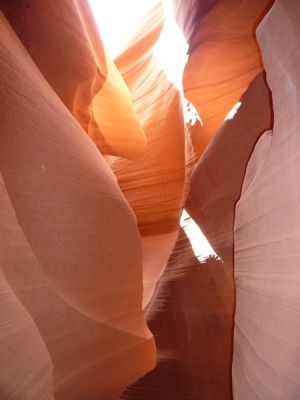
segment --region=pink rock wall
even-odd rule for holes
[[[233,275],[233,229],[235,204],[240,195],[246,165],[256,141],[263,131],[271,126],[270,95],[262,73],[251,84],[240,100],[242,104],[237,113],[220,128],[200,159],[194,171],[186,204],[189,213],[200,227],[223,261],[212,258],[203,263],[198,260],[185,233],[181,230],[165,271],[160,279],[152,299],[146,309],[146,318],[156,341],[158,362],[156,368],[134,385],[128,388],[123,395],[123,399],[146,399],[169,400],[177,397],[181,399],[231,399],[231,368],[233,345],[234,284]]]
[[[234,398],[246,400],[259,399],[273,400],[282,399],[295,400],[299,398],[300,351],[299,332],[300,301],[299,292],[300,277],[299,272],[299,198],[300,176],[299,168],[300,154],[299,118],[300,56],[298,41],[294,39],[299,36],[300,24],[300,4],[296,1],[278,0],[259,27],[257,34],[262,53],[268,84],[272,93],[274,113],[274,130],[265,132],[258,142],[248,164],[241,197],[236,208],[235,229],[234,233],[235,249],[236,310],[234,340],[233,379]]]
[[[104,47],[87,0],[78,0],[74,1],[62,0],[41,1],[35,0],[9,2],[2,0],[0,4],[1,8],[35,63],[50,85],[62,101],[75,117],[103,154],[111,154],[129,158],[136,158],[143,154],[146,148],[146,139],[132,103],[129,91],[118,70],[108,55]]]
[[[143,252],[143,280],[144,292],[143,307],[147,305],[152,296],[159,278],[166,266],[167,261],[176,241],[179,225],[179,221],[187,188],[186,182],[189,178],[191,169],[187,167],[189,156],[186,152],[186,144],[189,139],[185,129],[181,99],[179,91],[170,81],[166,75],[158,65],[153,55],[153,47],[157,41],[164,22],[163,10],[161,2],[157,1],[152,10],[145,19],[138,34],[133,39],[129,48],[117,58],[116,63],[130,90],[137,114],[141,122],[148,141],[147,149],[138,161],[133,161],[117,158],[112,162],[111,167],[116,176],[121,189],[128,202],[136,215],[142,240]]]
[[[53,390],[55,399],[115,399],[125,387],[154,366],[155,354],[153,339],[145,323],[142,312],[142,249],[135,216],[125,200],[109,167],[96,147],[46,81],[1,13],[0,36],[0,90],[2,94],[0,102],[0,167],[2,179],[0,231],[1,241],[1,265],[6,281],[21,304],[16,303],[15,312],[23,314],[28,326],[28,334],[13,350],[16,363],[21,369],[16,372],[2,365],[0,376],[0,388],[5,388],[6,399],[23,399],[23,393],[32,400],[44,389],[46,398],[54,398],[50,388],[51,359],[53,366]],[[27,373],[22,374],[25,355],[32,362]],[[37,345],[32,348],[22,348],[31,341]],[[6,343],[12,343],[10,338],[3,337]],[[26,389],[28,385],[33,385],[32,391]]]
[[[233,269],[233,229],[235,209],[235,205],[240,196],[246,166],[256,142],[261,134],[272,126],[271,98],[263,74],[259,74],[250,85],[247,91],[240,99],[240,105],[231,119],[226,120],[215,135],[200,159],[194,171],[191,182],[189,195],[185,206],[192,218],[196,221],[216,252],[230,267],[231,273]]]
[[[145,399],[170,400],[175,398],[186,399],[227,400],[231,399],[231,381],[230,377],[232,342],[233,279],[228,273],[228,266],[214,258],[201,262],[196,258],[190,243],[183,230],[181,230],[174,249],[146,312],[148,324],[155,337],[157,348],[157,365],[155,369],[124,392],[122,399],[131,400]]]
[[[86,0],[0,1],[0,265],[0,398],[7,400],[114,400],[118,398],[129,400],[231,400],[298,400],[300,391],[298,255],[299,224],[298,217],[299,79],[300,56],[297,40],[300,28],[300,4],[296,1],[278,0],[258,28],[259,47],[255,37],[256,28],[273,1],[173,0],[176,19],[189,44],[189,57],[183,77],[184,95],[193,103],[201,118],[194,126],[185,123],[181,95],[155,60],[153,50],[160,36],[164,23],[162,1],[153,0],[153,7],[143,19],[139,30],[116,60],[110,60]],[[184,206],[203,231],[221,260],[213,257],[200,262],[185,232],[179,228],[179,220]],[[224,122],[224,117],[238,101],[235,112]]]

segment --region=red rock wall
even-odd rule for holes
[[[192,218],[196,221],[216,252],[224,261],[229,263],[231,272],[233,271],[233,230],[235,205],[240,196],[242,184],[247,164],[255,144],[261,134],[272,126],[271,97],[263,74],[259,74],[250,85],[247,91],[240,99],[240,106],[232,118],[224,122],[210,143],[200,159],[196,167],[192,177],[189,195],[185,206]]]
[[[198,2],[195,11],[204,16],[194,24],[193,33],[189,39],[190,55],[183,75],[183,85],[185,96],[196,108],[202,121],[202,130],[199,126],[199,133],[202,137],[198,142],[197,152],[201,154],[218,129],[222,124],[225,117],[232,107],[236,104],[251,82],[263,68],[259,48],[255,39],[255,29],[272,2],[268,0],[250,0],[244,1],[227,0],[218,2],[212,7],[210,2]],[[188,5],[194,2],[188,1]]]
[[[129,49],[119,56],[116,62],[131,92],[134,105],[138,116],[141,122],[148,141],[148,146],[143,156],[137,161],[129,161],[122,158],[115,159],[111,165],[113,171],[116,175],[121,189],[134,212],[137,217],[143,248],[144,295],[143,306],[147,305],[153,293],[159,278],[165,267],[176,240],[181,212],[187,187],[186,182],[189,178],[191,170],[186,167],[189,156],[185,150],[188,139],[184,124],[180,93],[171,82],[158,65],[153,55],[153,47],[157,40],[163,25],[163,11],[161,1],[157,3],[147,17],[139,32],[132,41]]]
[[[96,144],[102,154],[111,154],[131,158],[136,158],[145,152],[146,145],[146,139],[140,123],[135,112],[128,89],[115,65],[109,58],[101,40],[87,1],[83,0],[46,0],[42,1],[36,0],[9,2],[2,0],[0,4],[3,11],[25,47],[41,72],[62,101]]]
[[[122,399],[131,400],[145,399],[170,400],[175,398],[182,399],[201,399],[212,400],[216,399],[229,400],[231,396],[231,382],[230,378],[232,343],[233,278],[228,273],[229,267],[213,257],[205,262],[201,262],[196,258],[190,243],[183,230],[181,230],[174,249],[146,312],[148,324],[155,337],[157,348],[157,365],[155,369],[124,392]]]
[[[87,2],[83,0],[0,1],[0,247],[0,325],[0,398],[7,400],[116,400],[169,400],[174,399],[235,400],[298,400],[300,364],[298,310],[298,204],[299,52],[300,6],[297,1],[278,0],[258,28],[259,47],[255,37],[256,28],[273,2],[266,0],[237,0],[173,1],[176,19],[189,44],[189,57],[183,77],[183,92],[202,118],[194,126],[185,123],[181,95],[158,65],[153,51],[164,25],[162,2],[157,0],[128,46],[114,61],[110,59],[101,39]],[[198,259],[185,232],[179,228],[179,220],[184,207],[203,231],[221,260],[213,257],[204,262]],[[225,116],[238,101],[236,112],[224,122]],[[264,67],[267,74],[267,84],[262,72]]]
[[[204,262],[198,260],[185,233],[181,231],[165,271],[160,279],[153,297],[146,310],[146,318],[156,340],[158,363],[154,370],[124,392],[122,399],[146,399],[169,400],[177,397],[181,399],[231,399],[231,367],[233,347],[234,286],[233,273],[233,230],[235,205],[240,195],[246,165],[256,141],[263,131],[272,125],[270,95],[262,73],[251,84],[241,99],[241,107],[231,120],[226,121],[218,131],[197,164],[192,179],[186,206],[189,213],[200,227],[222,260],[211,258]]]
[[[0,232],[1,238],[1,266],[7,283],[20,303],[13,299],[16,304],[16,312],[21,313],[28,327],[27,334],[17,342],[17,338],[3,338],[11,347],[14,342],[14,366],[19,365],[16,372],[5,367],[0,370],[0,388],[5,388],[6,399],[37,399],[41,391],[48,398],[63,399],[114,399],[125,387],[154,366],[155,354],[153,339],[144,321],[142,311],[142,249],[135,216],[125,200],[109,167],[98,150],[44,78],[1,12],[0,81],[1,98],[0,103],[0,170],[2,175]],[[23,356],[32,362],[24,374]],[[53,393],[51,389],[51,360],[53,365]],[[37,343],[34,347],[24,348],[31,343]]]

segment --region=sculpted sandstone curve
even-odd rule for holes
[[[5,238],[2,251],[4,273],[10,286],[32,317],[50,354],[54,368],[54,395],[56,399],[99,398],[113,398],[128,384],[153,367],[155,354],[153,340],[142,316],[142,271],[141,244],[135,217],[124,198],[110,169],[98,150],[50,87],[1,13],[0,55],[1,65],[0,87],[3,94],[0,103],[0,120],[2,131],[0,138],[0,167],[7,194],[7,200],[1,212],[1,237]],[[95,380],[95,374],[103,370],[103,380]],[[114,362],[119,366],[112,372],[108,367]],[[131,368],[124,362],[132,358]]]
[[[236,0],[217,1],[213,8],[208,2],[209,10],[201,19],[194,29],[193,34],[189,41],[190,53],[183,77],[183,85],[185,97],[195,106],[201,119],[203,127],[199,129],[199,133],[202,137],[198,151],[202,152],[223,122],[225,117],[246,90],[250,83],[263,68],[259,49],[255,39],[255,30],[258,23],[273,2],[268,0],[249,0],[237,3]],[[199,2],[200,11],[202,2]]]
[[[105,50],[92,14],[88,2],[84,0],[43,0],[30,0],[26,2],[7,2],[2,0],[0,4],[3,11],[22,42],[43,75],[65,105],[75,117],[103,154],[109,154],[135,159],[144,153],[146,146],[146,139],[140,123],[135,112],[129,92],[122,78],[114,64],[109,58]]]
[[[183,92],[177,89],[157,58],[156,47],[164,36],[169,20],[161,0],[148,1],[135,33],[114,61],[103,44],[87,0],[0,0],[0,312],[0,398],[7,400],[200,400],[298,400],[300,391],[299,304],[299,145],[299,64],[300,6],[296,0],[277,0],[269,13],[274,0],[172,0],[176,21],[189,45],[189,56],[183,78]],[[125,11],[139,15],[141,2],[120,2],[123,6],[120,18],[128,22]],[[203,232],[217,254],[203,261],[204,251],[208,246],[198,228]],[[103,7],[110,6],[113,19],[119,16],[110,1],[98,3]],[[255,36],[256,27],[262,19],[257,35],[263,58]],[[178,45],[174,33],[172,45]]]
[[[186,156],[185,151],[187,138],[187,134],[184,123],[180,93],[170,81],[158,65],[153,54],[153,47],[159,37],[163,24],[163,11],[161,2],[157,1],[151,12],[146,17],[140,30],[126,51],[117,58],[116,63],[131,92],[135,108],[148,140],[148,146],[144,155],[138,161],[132,161],[116,158],[111,164],[112,170],[116,175],[121,189],[137,217],[139,229],[142,237],[143,251],[144,307],[148,304],[159,278],[165,267],[170,253],[176,241],[182,207],[186,190],[185,184],[191,171],[186,168]]]
[[[296,38],[300,32],[300,2],[278,0],[258,28],[257,35],[261,48],[268,84],[272,93],[274,116],[273,129],[264,133],[258,142],[248,164],[241,196],[236,208],[234,237],[235,243],[235,275],[237,302],[235,322],[233,370],[233,393],[235,399],[251,400],[255,398],[278,400],[284,399],[295,400],[299,398],[300,389],[299,382],[300,367],[299,322],[300,301],[299,292],[300,277],[299,272],[299,197],[300,178],[299,167],[300,155],[299,148],[300,144],[299,95],[300,81],[299,77],[300,55]]]

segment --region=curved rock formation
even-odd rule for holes
[[[189,195],[186,204],[186,208],[191,217],[196,221],[216,252],[230,267],[230,271],[233,272],[233,230],[235,207],[236,203],[240,196],[246,166],[254,146],[261,134],[272,126],[271,101],[270,94],[265,82],[264,74],[259,74],[250,85],[247,91],[240,99],[240,105],[236,113],[222,125],[210,143],[200,159],[194,171],[191,182]]]
[[[144,155],[138,160],[133,162],[122,159],[115,159],[111,166],[117,177],[120,187],[134,212],[137,217],[139,229],[142,237],[143,248],[144,306],[148,303],[153,293],[158,280],[166,265],[169,256],[176,241],[186,186],[185,181],[189,172],[186,168],[185,146],[186,140],[180,93],[168,79],[157,63],[153,56],[153,48],[158,38],[163,25],[163,11],[161,1],[157,3],[147,17],[136,37],[132,40],[130,48],[118,57],[116,62],[131,92],[136,111],[148,140],[148,146]]]
[[[117,69],[106,53],[101,40],[87,1],[83,0],[49,0],[41,1],[37,0],[10,2],[2,0],[0,4],[2,9],[32,58],[48,82],[66,106],[93,140],[103,154],[111,154],[129,158],[136,158],[143,154],[146,148],[146,139],[132,104],[129,91]]]
[[[157,348],[157,365],[155,369],[125,391],[121,399],[125,400],[154,399],[160,400],[183,399],[229,400],[231,396],[231,382],[230,378],[232,343],[233,280],[228,272],[229,268],[216,258],[211,258],[201,263],[195,256],[190,243],[183,230],[181,230],[175,247],[146,312],[146,316],[149,326],[155,337]]]
[[[1,210],[1,237],[5,238],[1,252],[3,272],[10,286],[33,319],[48,350],[54,366],[54,399],[111,399],[117,397],[123,388],[153,367],[155,354],[152,336],[145,324],[141,310],[142,292],[142,272],[141,245],[135,217],[120,191],[115,178],[100,153],[57,96],[37,68],[1,13],[0,35],[1,41],[0,53],[1,65],[0,88],[2,95],[0,105],[0,120],[2,131],[0,138],[0,168],[7,193]],[[12,376],[8,380],[5,374],[0,386],[15,385]],[[6,392],[15,396],[7,398],[20,399],[9,386]],[[15,350],[17,360],[23,356]],[[130,357],[130,367],[124,363]],[[112,372],[111,364],[118,365]]]
[[[194,4],[195,12],[201,15],[205,14],[200,21],[191,25],[192,35],[188,35],[190,50],[190,54],[183,77],[183,84],[185,96],[196,108],[201,118],[204,127],[199,132],[203,137],[201,145],[203,151],[223,121],[227,114],[238,101],[256,75],[262,71],[262,66],[259,49],[256,42],[254,34],[256,26],[272,3],[268,0],[250,0],[239,2],[235,0],[216,1],[212,8],[212,2],[197,2],[197,8]],[[189,1],[188,5],[194,2]]]
[[[300,4],[296,1],[278,0],[265,18],[273,0],[172,0],[176,19],[189,45],[189,56],[183,76],[183,90],[178,90],[156,57],[166,18],[162,0],[150,0],[137,32],[113,61],[101,39],[87,0],[0,0],[0,312],[0,398],[4,400],[259,400],[298,400],[300,395],[299,300],[299,151],[299,79],[300,55],[297,44],[300,28]],[[203,240],[200,227],[217,255],[203,259],[194,244]],[[179,222],[184,207],[191,217]],[[256,27],[264,17],[257,31],[263,59],[255,35]],[[190,236],[192,224],[196,238]]]
[[[186,40],[190,47],[189,52],[193,49],[193,36],[196,35],[202,20],[208,12],[212,10],[214,6],[218,3],[218,0],[204,0],[200,1],[196,0],[172,0],[174,7],[176,21],[178,25],[181,29],[184,34]]]
[[[0,352],[1,362],[0,379],[1,385],[0,389],[2,398],[9,399],[20,399],[29,400],[33,399],[50,400],[54,400],[53,393],[53,366],[49,354],[37,328],[29,313],[16,296],[14,292],[8,283],[2,271],[0,271],[0,296],[1,328],[0,333],[1,347]],[[3,184],[1,181],[1,208],[4,207],[3,200],[6,195]]]
[[[222,125],[200,159],[194,171],[186,204],[187,210],[200,227],[222,260],[211,258],[204,262],[199,261],[194,254],[188,237],[181,231],[165,271],[160,279],[153,297],[146,310],[146,318],[156,340],[158,362],[156,368],[136,384],[127,389],[122,398],[127,399],[146,399],[169,400],[177,397],[181,399],[231,399],[231,365],[233,345],[232,339],[234,304],[233,255],[233,229],[235,204],[240,195],[246,165],[256,141],[263,131],[271,126],[270,94],[265,83],[264,77],[261,73],[251,84],[240,100],[241,106],[236,114]]]
[[[234,236],[235,244],[235,276],[237,296],[234,340],[233,385],[235,399],[251,400],[259,398],[269,400],[285,399],[294,400],[299,398],[300,388],[299,381],[300,367],[299,322],[300,301],[299,292],[300,277],[299,272],[299,197],[300,177],[299,168],[300,156],[299,147],[300,143],[299,96],[300,81],[299,76],[300,54],[296,37],[300,35],[300,2],[278,0],[258,29],[258,38],[262,51],[268,84],[272,93],[274,113],[274,126],[272,131],[265,132],[258,142],[248,164],[241,197],[237,205]]]

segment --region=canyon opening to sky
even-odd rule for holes
[[[292,0],[0,0],[0,380],[0,400],[299,400],[300,396],[300,134],[300,47],[300,1]]]

